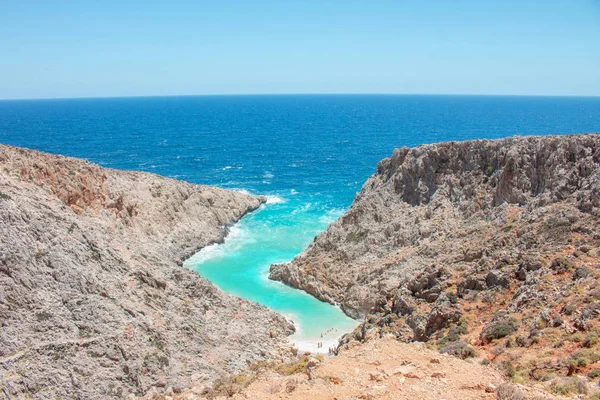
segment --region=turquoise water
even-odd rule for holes
[[[288,316],[300,329],[290,340],[309,347],[318,341],[326,342],[356,325],[334,307],[320,302],[305,294],[266,279],[269,264],[291,260],[331,221],[344,212],[367,177],[374,172],[378,161],[390,155],[394,148],[434,142],[538,134],[600,132],[600,98],[480,96],[325,95],[305,96],[213,96],[15,101],[0,101],[0,142],[66,155],[86,158],[107,167],[148,171],[179,179],[271,196],[269,203],[234,227],[224,244],[204,249],[186,264],[224,290],[266,305]],[[323,339],[319,336],[333,326],[334,330]]]
[[[307,245],[311,239],[343,212],[341,210],[329,212],[323,215],[290,195],[289,199],[271,196],[266,204],[257,211],[243,218],[241,222],[232,227],[228,236],[223,244],[216,244],[203,249],[185,263],[186,267],[193,269],[225,291],[264,305],[282,314],[294,323],[296,331],[290,338],[291,342],[302,351],[327,351],[329,347],[334,347],[340,335],[353,329],[359,323],[348,317],[338,308],[322,302],[303,292],[268,279],[269,266],[274,263],[289,261]],[[322,342],[322,348],[317,347],[318,342]]]

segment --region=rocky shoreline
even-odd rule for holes
[[[102,399],[134,397],[170,389],[176,392],[197,382],[208,381],[244,369],[249,364],[266,359],[280,359],[288,352],[286,338],[292,328],[284,318],[259,305],[225,294],[193,272],[177,264],[202,247],[223,240],[228,226],[264,202],[264,198],[169,179],[146,173],[105,169],[82,160],[0,145],[0,398],[73,398]]]
[[[495,363],[517,381],[550,380],[554,377],[592,374],[599,370],[597,352],[600,276],[600,134],[527,137],[442,143],[395,150],[392,156],[380,162],[374,175],[369,178],[347,212],[322,233],[291,263],[272,265],[270,277],[306,291],[322,300],[339,304],[349,316],[365,319],[361,327],[343,340],[342,345],[391,334],[404,341],[424,341],[444,352],[464,358],[479,357]]]

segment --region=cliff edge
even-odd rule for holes
[[[146,173],[111,170],[80,160],[0,145],[0,398],[72,398],[105,399],[144,395],[155,390],[180,390],[194,382],[209,381],[225,374],[238,372],[251,363],[267,358],[279,359],[291,327],[282,317],[263,307],[223,293],[193,272],[177,265],[201,247],[223,240],[228,225],[260,206],[264,198],[173,180]]]
[[[597,366],[598,316],[600,309],[600,134],[527,137],[442,143],[395,150],[392,156],[379,162],[375,174],[368,179],[346,214],[332,224],[301,254],[290,263],[272,265],[270,277],[306,291],[325,301],[339,304],[349,316],[364,319],[364,324],[343,341],[362,340],[376,332],[380,335],[391,333],[406,341],[426,341],[440,350],[463,358],[480,357],[504,367],[518,380],[549,378],[554,375],[592,374]]]

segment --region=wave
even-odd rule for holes
[[[336,208],[328,210],[324,215],[323,215],[319,218],[319,222],[329,224],[335,221],[344,214],[345,210],[346,209],[340,208]]]
[[[214,243],[203,248],[187,260],[184,263],[191,266],[196,266],[212,259],[218,258],[232,252],[236,247],[241,247],[243,240],[242,236],[246,236],[246,231],[238,226],[233,224],[228,230],[224,243]]]
[[[262,175],[262,178],[269,179],[275,178],[274,177],[274,175],[272,174],[273,173],[267,172]]]
[[[285,203],[286,201],[286,200],[278,196],[274,195],[267,195],[265,196],[267,199],[266,204],[278,204]]]

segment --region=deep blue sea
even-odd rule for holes
[[[0,142],[60,154],[84,158],[106,167],[147,171],[192,182],[214,185],[269,196],[269,203],[237,224],[224,244],[204,249],[186,264],[224,290],[266,305],[286,315],[295,322],[299,332],[291,339],[302,347],[313,350],[319,340],[330,346],[338,335],[356,325],[336,308],[319,302],[303,293],[265,279],[270,263],[288,261],[349,206],[355,194],[382,158],[389,156],[396,147],[443,141],[539,134],[600,132],[600,98],[541,97],[363,95],[292,95],[287,96],[220,96],[0,101]]]

